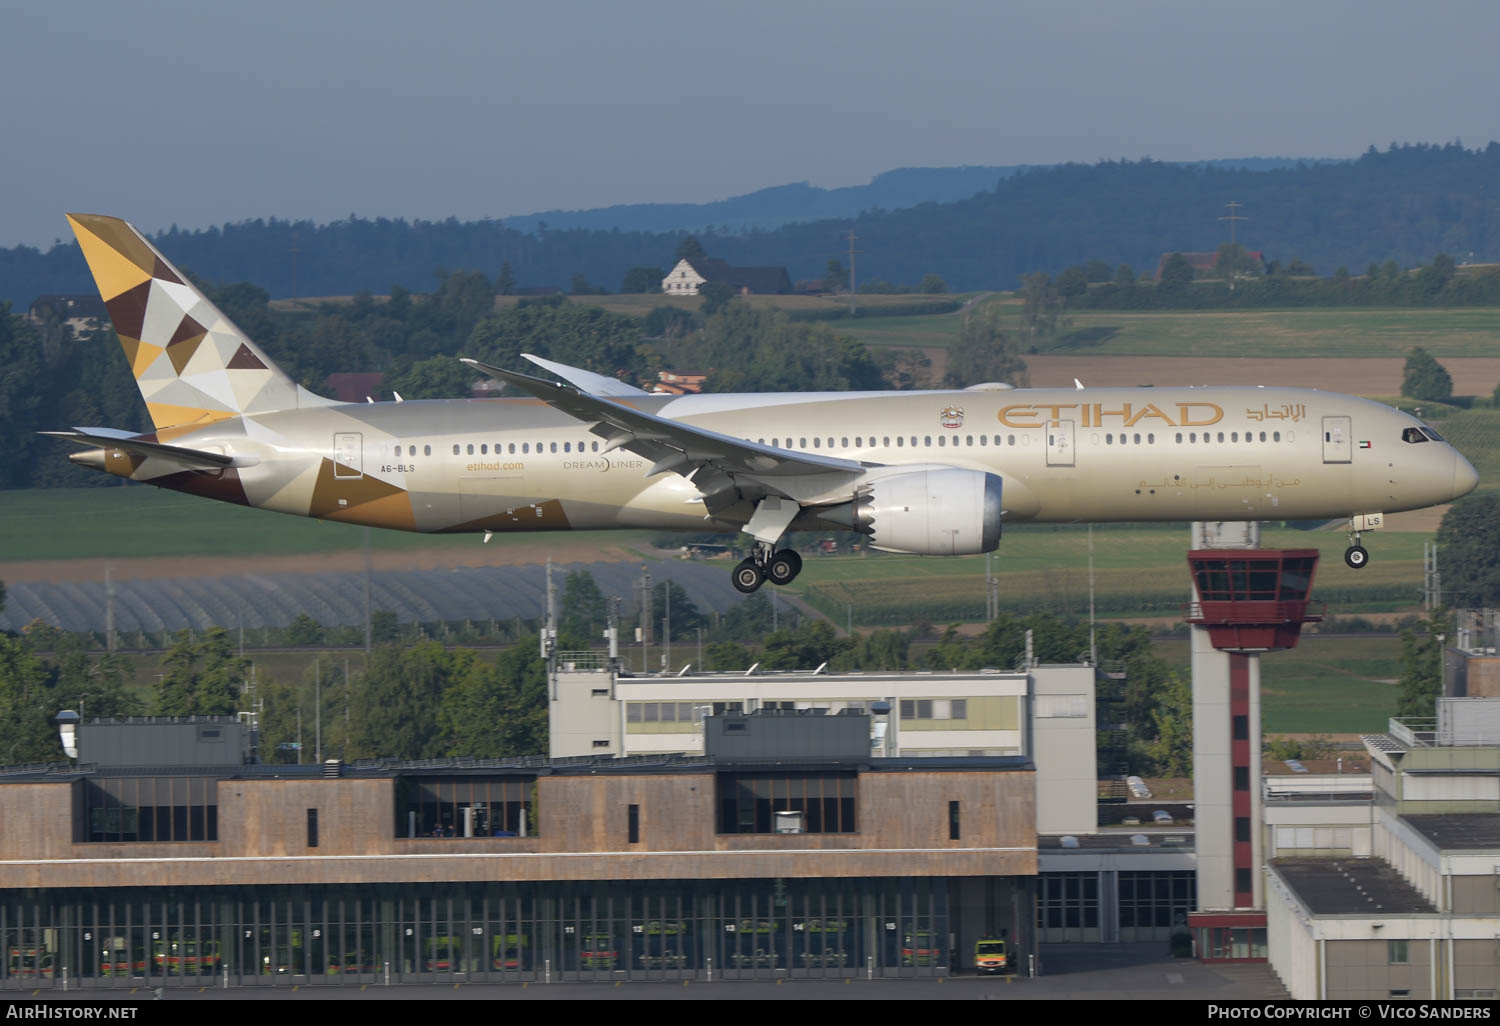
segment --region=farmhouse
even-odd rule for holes
[[[694,262],[684,259],[679,260],[662,282],[662,292],[671,295],[698,295],[701,287],[710,282],[721,282],[731,285],[743,295],[756,294],[786,294],[792,291],[791,281],[785,266],[733,267],[723,260],[705,258]]]

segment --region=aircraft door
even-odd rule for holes
[[[1074,446],[1074,422],[1070,420],[1053,421],[1047,428],[1046,465],[1054,467],[1075,467]]]
[[[354,479],[362,477],[362,434],[355,432],[334,434],[334,478],[339,479]]]
[[[1330,416],[1322,418],[1323,428],[1323,462],[1328,463],[1348,463],[1352,461],[1351,432],[1351,418],[1347,416]]]

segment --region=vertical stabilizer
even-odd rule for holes
[[[69,213],[68,218],[93,275],[160,440],[236,416],[329,403],[299,387],[158,252],[132,225],[115,217]]]

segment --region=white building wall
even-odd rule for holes
[[[1097,742],[1094,668],[1085,666],[1037,667],[1032,672],[1033,703],[1032,732],[1033,759],[1036,765],[1037,831],[1042,834],[1093,833],[1097,831]]]
[[[1199,910],[1234,908],[1232,773],[1230,745],[1231,734],[1229,654],[1213,649],[1207,629],[1191,627],[1190,634],[1194,738],[1193,782],[1194,794],[1195,845],[1198,861],[1197,900]]]
[[[615,700],[613,675],[606,671],[571,671],[559,670],[551,684],[552,694],[549,703],[549,757],[556,758],[592,755],[614,756],[623,755],[619,706]]]
[[[1437,908],[1444,909],[1447,903],[1443,885],[1441,856],[1424,837],[1401,821],[1389,808],[1381,807],[1376,810],[1374,855],[1383,859]]]
[[[662,282],[662,293],[670,295],[694,296],[699,294],[700,288],[707,280],[697,272],[687,260],[679,260]]]
[[[1320,954],[1314,935],[1310,916],[1280,879],[1269,873],[1266,883],[1265,897],[1267,928],[1268,963],[1294,1000],[1313,1000],[1322,997],[1319,992]]]
[[[795,702],[800,706],[826,707],[833,714],[852,702],[868,708],[876,701],[888,701],[894,710],[887,718],[886,752],[892,756],[981,751],[993,754],[1026,754],[1025,720],[1028,685],[1025,674],[934,675],[930,674],[877,674],[819,675],[787,673],[744,676],[618,678],[613,691],[621,728],[621,755],[670,752],[703,753],[702,730],[647,731],[630,729],[638,725],[625,723],[625,704],[639,702],[679,702],[707,709],[715,703],[742,703],[746,713],[763,708],[769,703]],[[927,729],[901,731],[899,711],[901,699],[971,699],[990,697],[1015,698],[1018,704],[1015,729]],[[1042,668],[1042,674],[1076,670],[1070,668]]]

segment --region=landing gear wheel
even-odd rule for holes
[[[766,566],[766,578],[775,585],[784,585],[790,583],[800,573],[803,564],[801,558],[794,550],[784,549],[775,553]]]
[[[745,594],[751,594],[758,590],[766,578],[763,569],[752,559],[746,559],[739,563],[732,572],[732,583],[736,590]]]
[[[1344,554],[1344,560],[1351,569],[1360,569],[1367,565],[1369,557],[1367,550],[1361,546],[1356,544],[1347,548]]]

